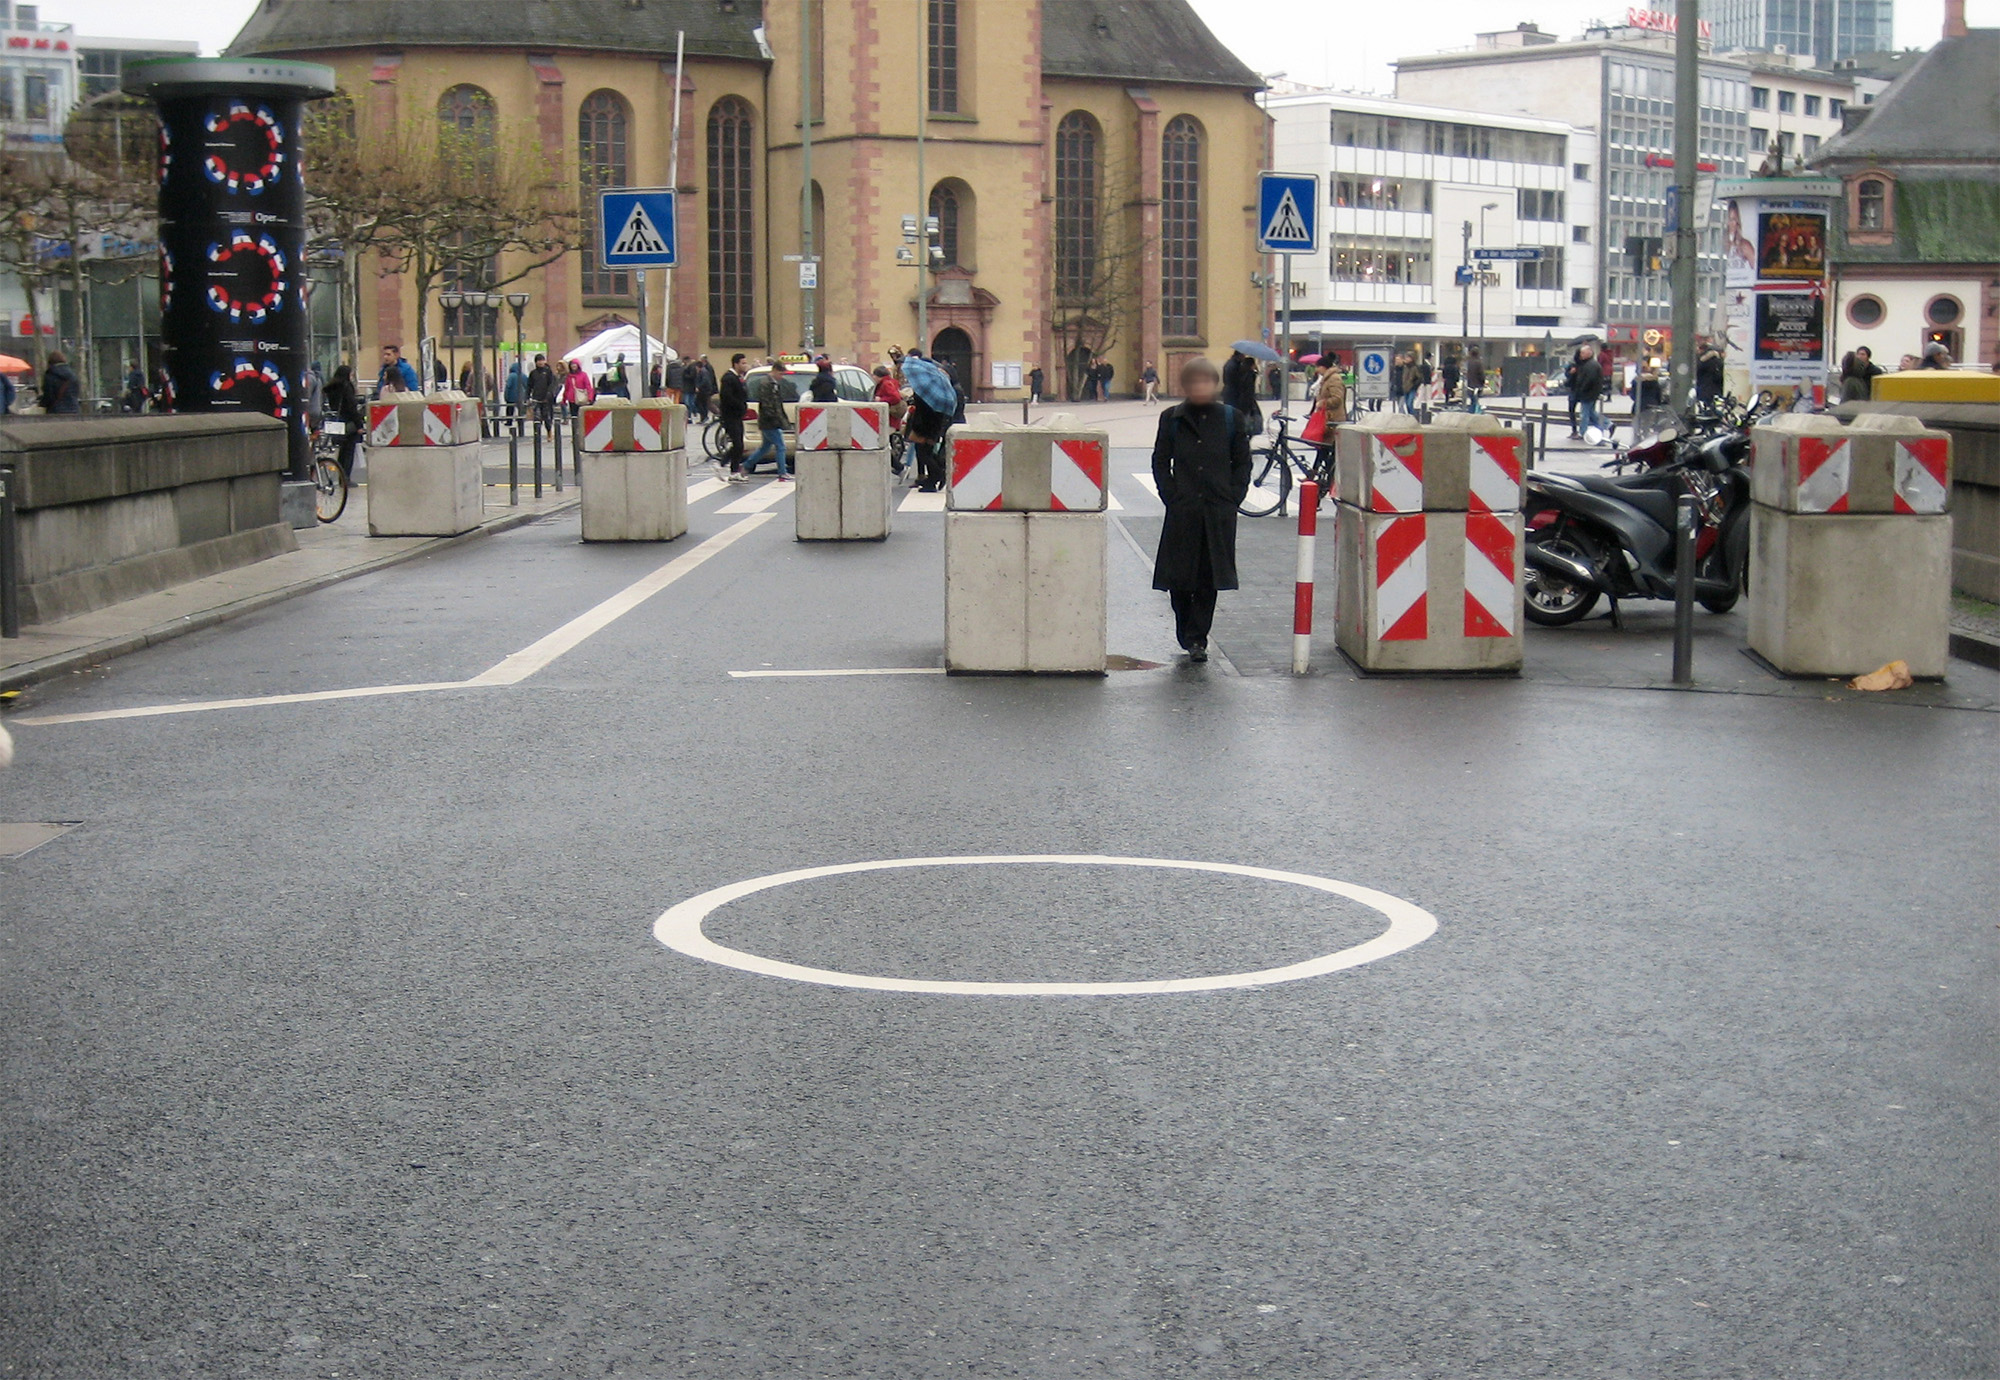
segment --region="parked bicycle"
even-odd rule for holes
[[[347,423],[337,419],[328,419],[313,439],[314,452],[311,472],[316,491],[316,515],[320,523],[335,523],[344,511],[349,492],[348,478],[338,459],[341,443],[346,433]]]
[[[1293,445],[1289,426],[1294,419],[1288,413],[1280,412],[1271,419],[1276,427],[1269,440],[1252,449],[1252,482],[1239,506],[1239,513],[1249,517],[1286,516],[1290,495],[1295,483],[1317,482],[1321,503],[1325,502],[1332,485],[1332,447]]]

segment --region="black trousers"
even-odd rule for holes
[[[1211,632],[1217,601],[1217,591],[1212,588],[1198,590],[1170,590],[1171,605],[1176,619],[1178,641],[1183,649],[1191,649],[1196,642],[1206,643]]]
[[[721,418],[720,424],[729,440],[726,457],[731,467],[740,466],[745,457],[744,418]]]

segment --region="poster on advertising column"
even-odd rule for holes
[[[1825,333],[1824,295],[1818,291],[1764,290],[1756,293],[1750,379],[1751,387],[1806,387],[1825,381],[1827,371]]]

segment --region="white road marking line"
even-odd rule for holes
[[[1160,498],[1156,481],[1151,471],[1132,472],[1132,477],[1156,499]]]
[[[793,483],[780,484],[774,480],[715,510],[721,514],[747,514],[762,513],[792,494]]]
[[[711,890],[672,906],[655,922],[654,935],[661,944],[687,956],[747,972],[836,987],[935,994],[1029,996],[1130,995],[1199,992],[1267,986],[1352,968],[1405,950],[1428,939],[1438,928],[1435,917],[1407,900],[1347,882],[1300,873],[1225,863],[1087,855],[965,855],[887,860],[807,868],[757,877]],[[1343,897],[1380,912],[1389,921],[1386,929],[1373,939],[1302,962],[1251,972],[1152,981],[1082,982],[931,981],[856,974],[789,963],[719,945],[702,932],[706,917],[730,902],[774,888],[824,877],[910,868],[1011,864],[1138,867],[1217,873],[1287,883]]]
[[[217,710],[320,702],[513,685],[525,680],[760,526],[774,519],[775,514],[759,513],[731,525],[533,643],[470,680],[378,686],[136,707],[62,715],[25,716],[12,721],[19,724],[41,726],[174,715]]]
[[[752,531],[773,519],[774,515],[762,512],[728,527],[530,645],[514,653],[467,683],[474,685],[513,685],[542,669]]]
[[[687,500],[690,503],[698,502],[715,493],[732,487],[724,479],[712,477],[692,483],[688,489]]]
[[[943,492],[926,493],[912,488],[905,496],[897,510],[902,513],[945,512],[947,495]]]
[[[729,677],[738,679],[923,675],[945,675],[944,667],[900,667],[896,668],[810,669],[788,670],[770,669],[728,672]]]

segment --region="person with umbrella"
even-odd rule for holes
[[[958,390],[941,367],[914,350],[902,357],[903,380],[913,390],[908,425],[910,439],[917,448],[919,492],[941,492],[945,482],[942,445],[946,431],[961,404]]]
[[[1232,354],[1221,370],[1221,394],[1223,403],[1241,414],[1252,435],[1263,431],[1263,417],[1256,397],[1258,359],[1278,360],[1276,352],[1256,341],[1240,340],[1232,344]]]
[[[1235,548],[1237,511],[1251,480],[1250,434],[1244,413],[1221,399],[1223,377],[1212,361],[1198,355],[1182,366],[1178,382],[1183,401],[1162,412],[1152,455],[1152,474],[1167,511],[1156,557],[1153,587],[1169,593],[1176,621],[1177,638],[1192,662],[1206,662],[1218,590],[1238,588]]]

